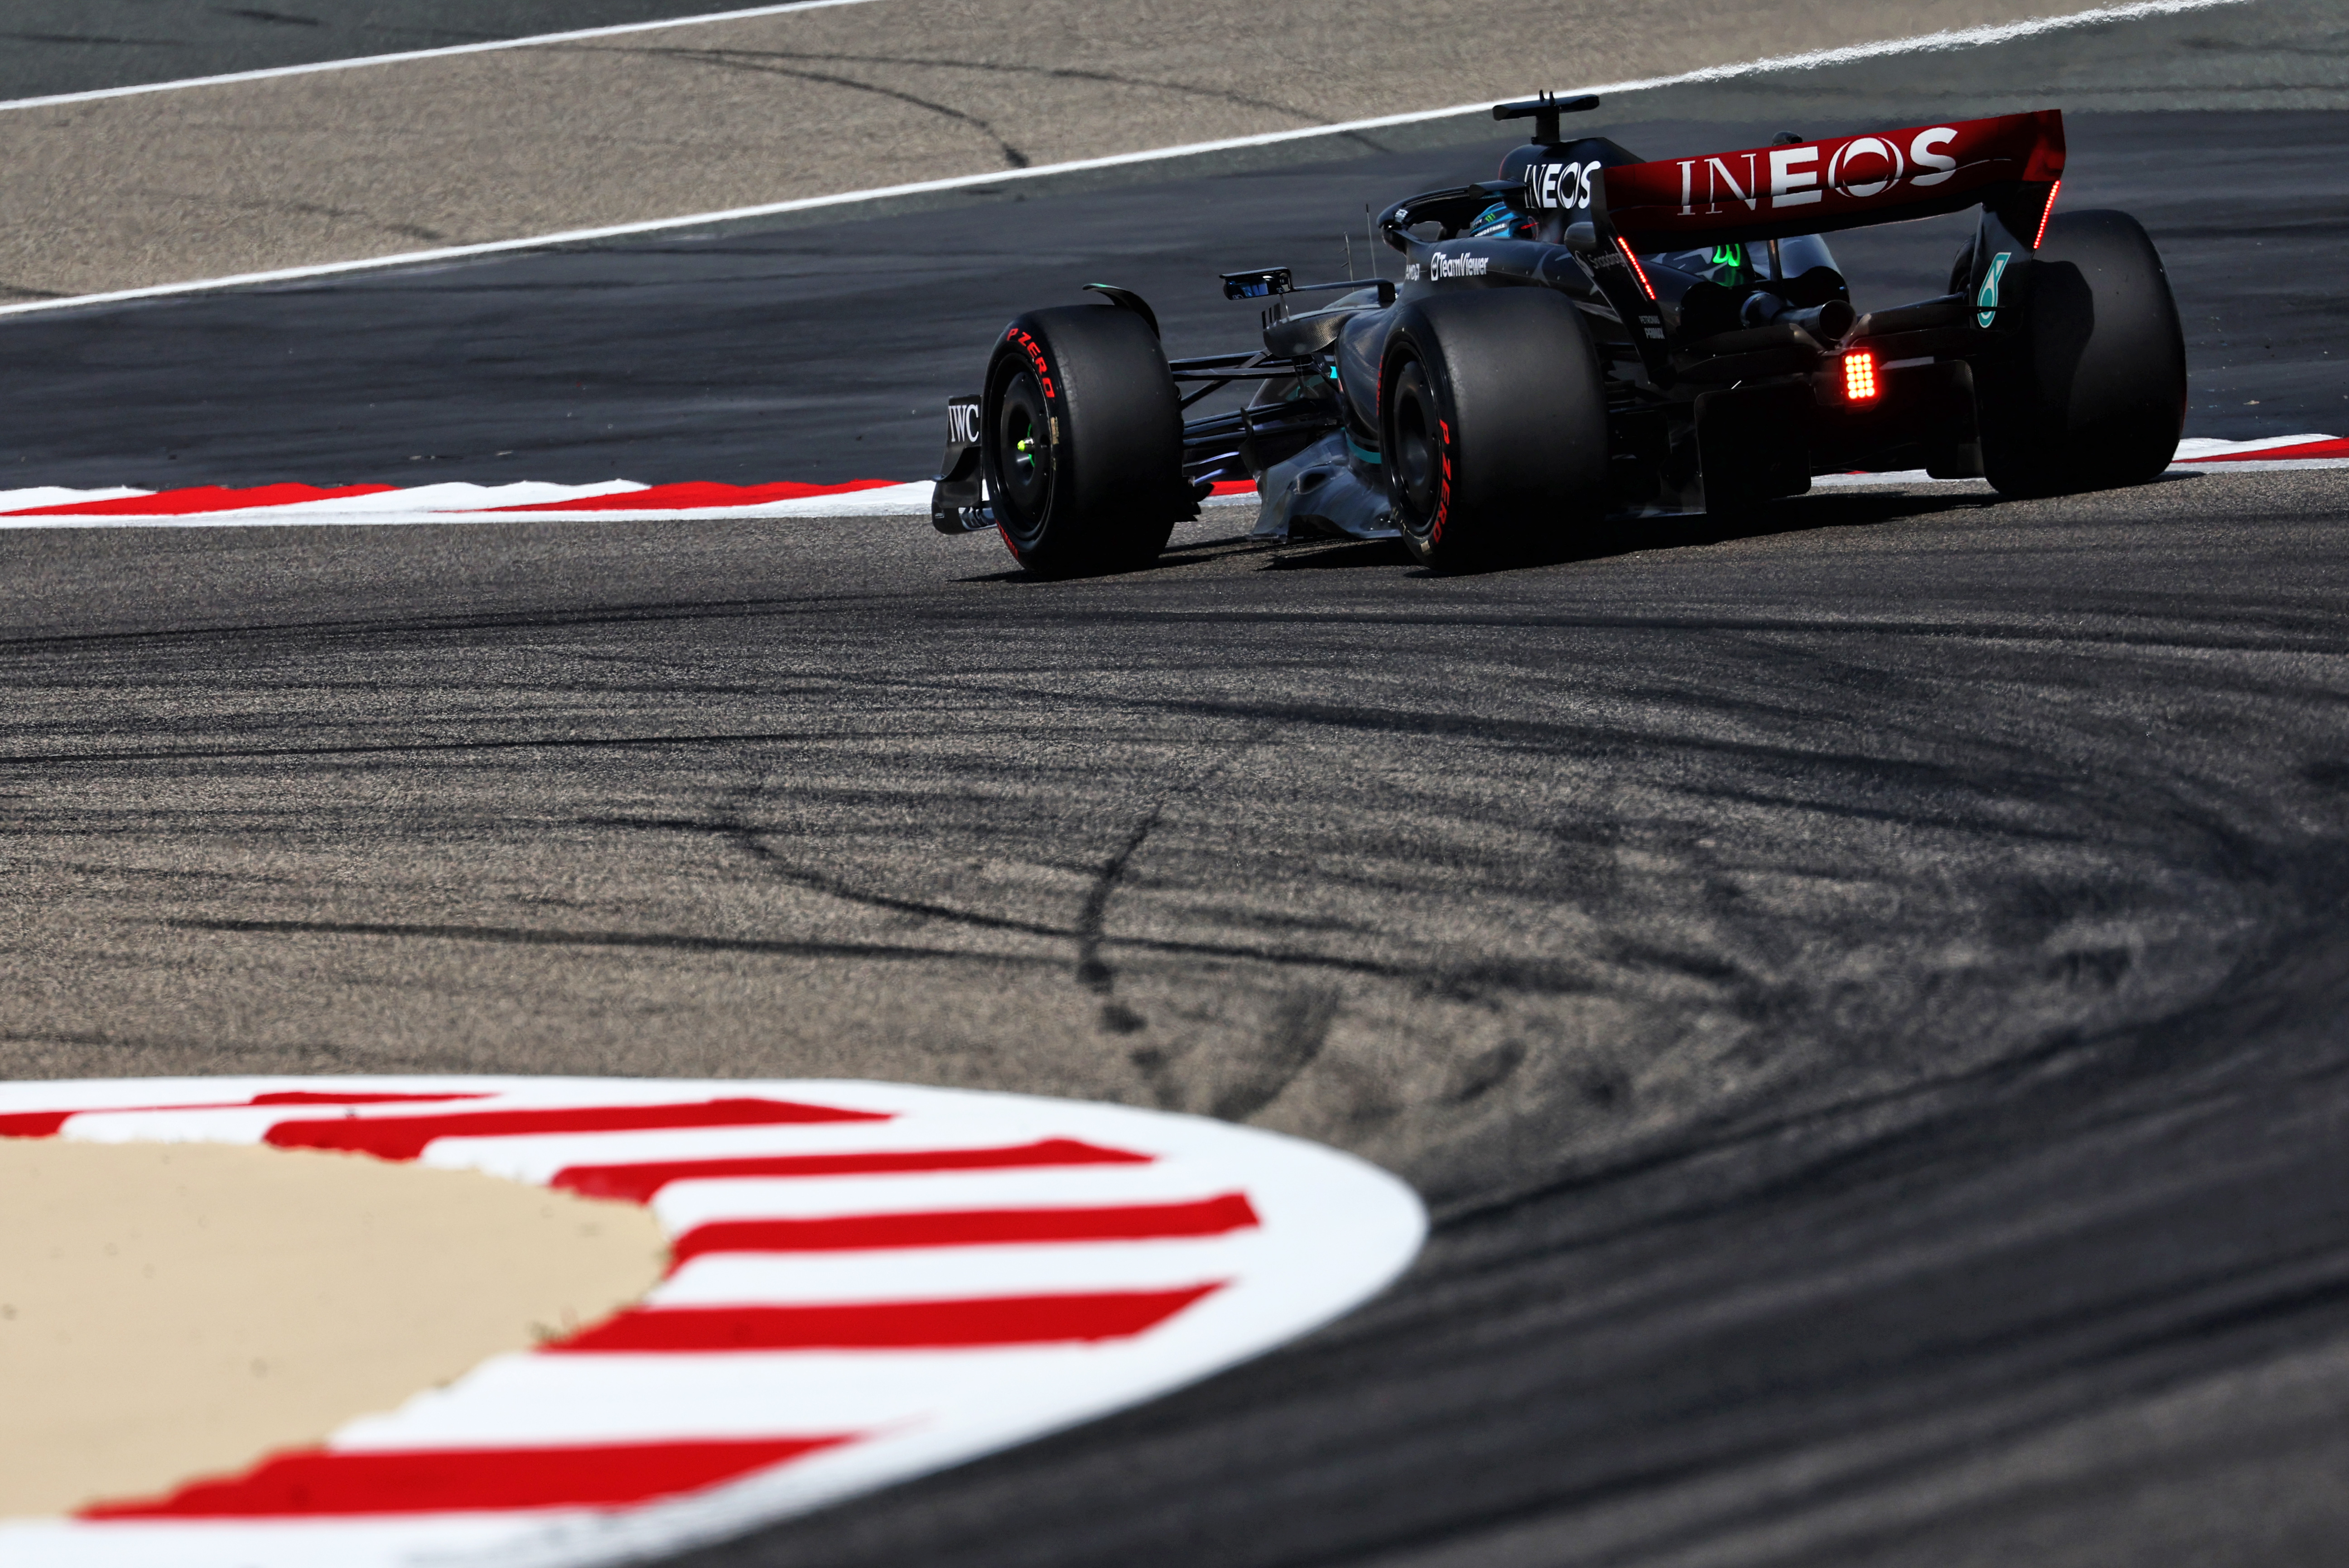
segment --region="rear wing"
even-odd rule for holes
[[[2065,146],[2060,110],[2045,110],[1597,170],[1591,203],[1594,225],[1609,241],[1619,235],[1633,252],[1647,253],[1826,232],[1936,215],[1982,203],[2017,237],[2037,235],[2064,169]]]

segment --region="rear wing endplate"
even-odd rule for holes
[[[2064,170],[2065,148],[2061,111],[2044,110],[1597,170],[1591,215],[1600,235],[1623,238],[1634,252],[1646,253],[1827,232],[1952,213],[1978,203],[1990,207],[2013,234],[2033,235]]]

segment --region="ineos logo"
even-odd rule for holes
[[[1816,204],[1828,192],[1864,201],[1885,194],[1904,182],[1913,187],[1931,187],[1953,177],[1960,161],[1946,150],[1960,135],[1955,127],[1927,128],[1915,134],[1905,151],[1889,138],[1868,134],[1839,143],[1811,143],[1680,161],[1681,215],[1714,214],[1733,201],[1750,212]]]
[[[1878,136],[1865,136],[1846,143],[1832,155],[1827,165],[1826,185],[1856,198],[1869,198],[1885,192],[1906,173],[1906,165],[1899,150],[1890,142]]]
[[[1593,192],[1592,178],[1603,165],[1595,160],[1586,163],[1544,163],[1528,166],[1524,178],[1529,207],[1547,210],[1569,210],[1588,205]]]
[[[980,404],[977,400],[958,400],[948,402],[947,411],[949,444],[966,446],[978,444],[979,441]]]

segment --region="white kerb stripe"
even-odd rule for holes
[[[694,1258],[650,1293],[645,1304],[655,1307],[834,1304],[957,1300],[1106,1292],[1171,1291],[1220,1283],[1266,1265],[1266,1251],[1288,1245],[1256,1231],[1239,1231],[1226,1237],[1012,1246],[885,1249],[796,1253],[719,1253]]]

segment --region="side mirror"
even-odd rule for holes
[[[1293,284],[1291,270],[1285,266],[1221,275],[1225,297],[1229,300],[1272,297],[1292,291]]]
[[[1600,254],[1605,248],[1599,241],[1593,223],[1586,221],[1570,223],[1565,231],[1565,243],[1568,249],[1582,256]]]

